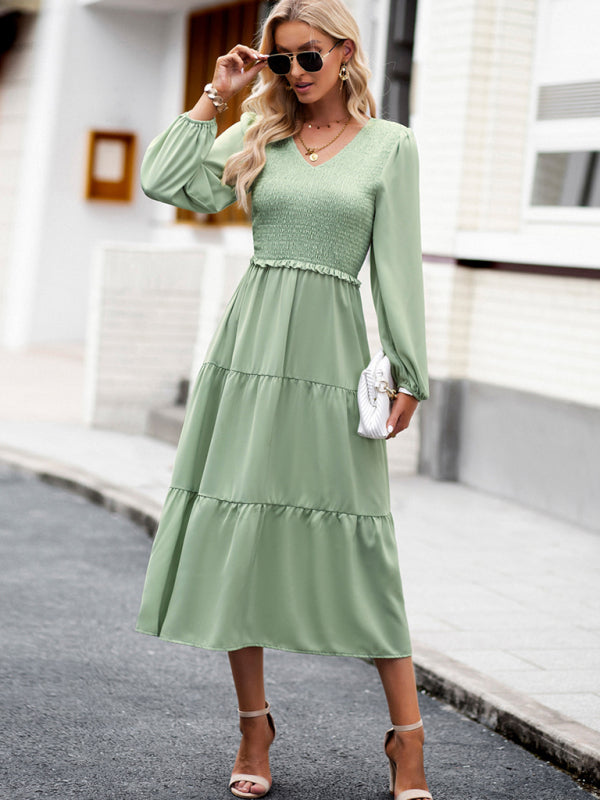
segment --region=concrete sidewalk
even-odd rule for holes
[[[582,778],[600,782],[600,535],[456,484],[435,482],[421,476],[394,478],[391,485],[401,567],[420,685],[492,728],[511,737]],[[120,510],[153,530],[169,483],[175,450],[170,446],[145,437],[88,428],[81,421],[83,362],[80,348],[66,348],[18,354],[0,353],[0,371],[3,389],[0,399],[0,460],[76,489],[112,509]],[[401,437],[387,446],[401,446]]]

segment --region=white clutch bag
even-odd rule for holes
[[[389,359],[380,348],[373,357],[368,365],[361,373],[358,385],[358,402],[360,418],[358,433],[365,438],[384,439],[388,436],[386,425],[391,409],[392,400],[397,396],[397,391],[392,377]]]

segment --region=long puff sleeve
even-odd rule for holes
[[[217,137],[217,120],[193,120],[186,112],[176,117],[166,130],[152,140],[145,153],[141,167],[141,183],[144,193],[153,199],[195,212],[216,213],[236,201],[235,188],[221,184],[224,166],[228,158],[243,148],[243,135],[255,117],[247,111],[242,115],[240,121],[232,125]]]
[[[407,128],[396,144],[383,170],[380,184],[377,190],[370,256],[370,272],[371,288],[383,351],[389,358],[393,377],[397,386],[405,388],[419,400],[427,399],[429,395],[425,333],[425,319],[420,220],[419,163],[417,147],[412,129]]]

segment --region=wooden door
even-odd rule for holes
[[[247,1],[191,13],[189,20],[187,66],[184,111],[193,107],[202,93],[204,86],[212,80],[216,58],[225,54],[239,43],[255,46],[261,20],[265,10],[265,3],[258,0],[245,0]],[[242,102],[250,92],[250,86],[232,98],[228,103],[228,109],[217,116],[218,134],[238,120],[240,116]],[[218,213],[207,215],[207,224],[228,224],[237,223],[248,224],[248,216],[235,204]],[[195,214],[178,208],[177,217],[179,221],[195,221]]]

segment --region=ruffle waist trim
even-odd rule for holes
[[[361,281],[356,277],[342,270],[330,266],[293,259],[275,259],[263,257],[252,256],[250,265],[264,268],[271,267],[280,267],[296,269],[302,269],[336,277],[358,287],[361,287]]]

